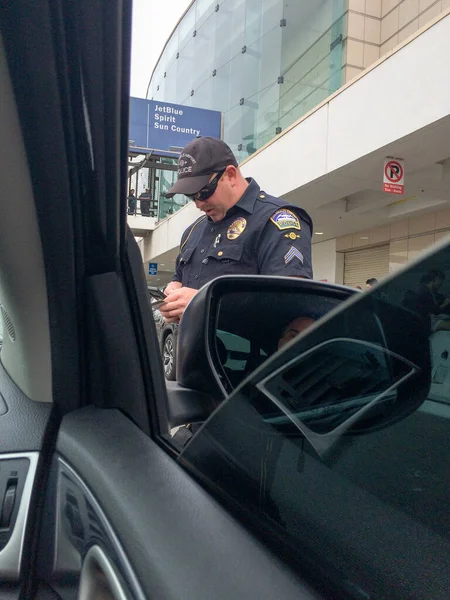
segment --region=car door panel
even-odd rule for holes
[[[33,494],[40,451],[45,441],[47,427],[50,422],[52,404],[40,403],[28,399],[10,378],[3,365],[0,362],[0,397],[2,409],[0,416],[0,597],[7,597],[6,594],[18,594],[19,588],[15,591],[8,589],[17,585],[20,578],[20,572],[27,554],[26,539],[27,526],[34,519],[29,510],[33,503]]]
[[[25,152],[18,153],[12,144],[6,149],[30,180],[30,202],[38,235],[25,235],[24,247],[33,256],[42,251],[45,275],[38,291],[48,302],[49,375],[47,380],[51,404],[36,405],[20,393],[2,371],[0,385],[8,411],[0,415],[1,453],[35,453],[36,476],[28,469],[28,481],[35,480],[28,511],[22,558],[22,598],[73,600],[91,584],[97,568],[101,577],[111,571],[129,598],[286,598],[314,598],[307,588],[256,539],[189,476],[174,459],[175,449],[169,446],[166,393],[157,339],[149,307],[140,251],[127,227],[123,202],[126,189],[131,2],[110,0],[36,0],[32,2],[6,1],[0,20],[12,100],[18,115],[18,133],[10,139],[22,138]],[[12,207],[19,207],[31,214],[11,184],[2,209],[15,225],[21,218],[11,219]],[[0,571],[0,598],[19,594],[17,582],[7,582]],[[25,313],[36,305],[36,279],[21,302]],[[31,281],[27,260],[17,261],[16,280]],[[37,365],[35,345],[28,344],[27,360],[18,364],[23,370]],[[2,252],[0,275],[11,266]],[[9,257],[15,255],[13,241],[8,245]],[[39,348],[39,335],[32,340]],[[85,579],[79,577],[84,565]]]
[[[132,584],[138,580],[145,598],[189,599],[274,598],[282,594],[283,598],[310,599],[318,597],[303,584],[258,541],[205,492],[193,479],[159,447],[118,411],[89,407],[64,417],[58,439],[56,464],[52,468],[52,492],[56,498],[58,519],[64,519],[67,510],[64,490],[71,486],[71,496],[89,501],[97,510],[97,519],[103,523],[101,531],[86,520],[83,528],[86,533],[84,543],[78,545],[78,551],[82,556],[94,540],[100,539],[111,560],[131,589],[133,597],[140,598],[141,590]],[[39,565],[41,577],[64,597],[63,590],[54,586],[62,579],[64,567],[59,560],[70,552],[67,534],[62,541],[56,533],[58,557],[50,572],[48,561]],[[72,556],[73,564],[79,567],[82,561]]]
[[[0,361],[0,401],[2,410],[0,412],[0,453],[31,451],[39,451],[43,443],[46,427],[52,408],[52,404],[36,402],[27,398],[10,378],[4,367]]]
[[[43,532],[39,554],[42,558],[38,566],[40,579],[54,589],[62,599],[68,599],[81,597],[85,599],[95,598],[96,588],[104,587],[102,592],[105,596],[120,600],[124,597],[141,599],[145,596],[111,524],[102,508],[83,481],[61,456],[55,456],[51,469],[46,501],[46,513],[43,524]],[[48,552],[49,546],[53,552]]]
[[[28,517],[29,517],[32,495],[34,487],[39,454],[36,452],[0,454],[0,489],[2,496],[0,519],[0,571],[2,581],[17,582],[20,577]]]
[[[36,0],[29,2],[7,0],[0,17],[3,39],[25,152],[7,151],[30,177],[32,188],[30,204],[34,203],[45,270],[46,289],[41,285],[40,293],[48,297],[48,335],[51,345],[51,404],[37,404],[26,397],[0,366],[0,480],[6,484],[12,529],[2,537],[6,544],[0,550],[0,598],[50,600],[89,600],[93,597],[151,599],[309,599],[320,598],[280,558],[280,553],[245,514],[248,505],[238,513],[227,502],[214,499],[214,488],[199,485],[200,474],[188,460],[182,465],[168,432],[169,418],[180,424],[194,390],[172,394],[177,402],[169,410],[155,327],[152,321],[140,252],[125,221],[131,0]],[[302,469],[311,460],[299,461],[291,446],[286,453],[286,468],[271,475],[261,458],[273,445],[265,446],[259,456],[246,420],[242,420],[243,439],[251,446],[244,462],[255,464],[284,500],[286,482],[302,480]],[[331,495],[321,470],[317,469],[319,483],[304,500],[317,499],[321,509],[325,543],[329,533],[327,522],[337,499]],[[212,407],[211,398],[197,394],[198,416],[206,403]],[[32,289],[22,304],[27,310],[36,304]],[[344,576],[353,557],[349,554],[342,559]],[[11,488],[17,478],[16,499],[11,507]],[[352,596],[361,598],[363,590],[346,588]],[[370,539],[363,539],[371,567]],[[16,278],[25,281],[29,275],[25,268]],[[38,252],[27,236],[29,254]],[[210,453],[209,472],[218,467]],[[239,501],[243,497],[248,478],[241,485]],[[24,587],[18,588],[19,566]],[[15,203],[4,201],[5,213]],[[297,556],[302,551],[298,545],[291,552]],[[4,497],[0,517],[4,517]]]

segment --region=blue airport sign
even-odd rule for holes
[[[158,263],[148,263],[148,275],[151,275],[156,276],[158,273]]]
[[[129,145],[131,151],[135,147],[149,151],[153,150],[157,154],[159,150],[162,154],[173,153],[173,148],[182,148],[188,143],[199,136],[209,136],[217,138],[221,138],[221,112],[162,102],[131,97],[130,104]]]

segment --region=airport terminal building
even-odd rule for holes
[[[450,120],[449,116],[450,96],[446,60],[450,50],[450,0],[253,0],[194,0],[168,40],[149,81],[147,100],[220,111],[222,118],[222,137],[238,156],[244,175],[254,177],[262,188],[303,207],[312,215],[315,226],[313,253],[315,278],[360,286],[368,277],[384,277],[450,232]],[[168,208],[162,196],[175,178],[175,171],[154,171],[155,191],[161,203],[158,217],[147,231],[134,227],[143,237],[140,243],[144,261],[162,265],[152,283],[160,285],[169,278],[182,231],[197,217],[197,208],[178,197]],[[402,189],[392,194],[385,185],[385,164],[397,159],[402,169]]]

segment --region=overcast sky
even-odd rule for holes
[[[133,7],[131,74],[130,96],[145,98],[148,85],[152,71],[169,36],[181,16],[189,5],[192,0],[133,0]]]

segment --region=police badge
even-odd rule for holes
[[[227,233],[227,238],[230,240],[234,240],[240,236],[246,228],[247,222],[245,218],[240,217],[234,221],[228,228]]]

